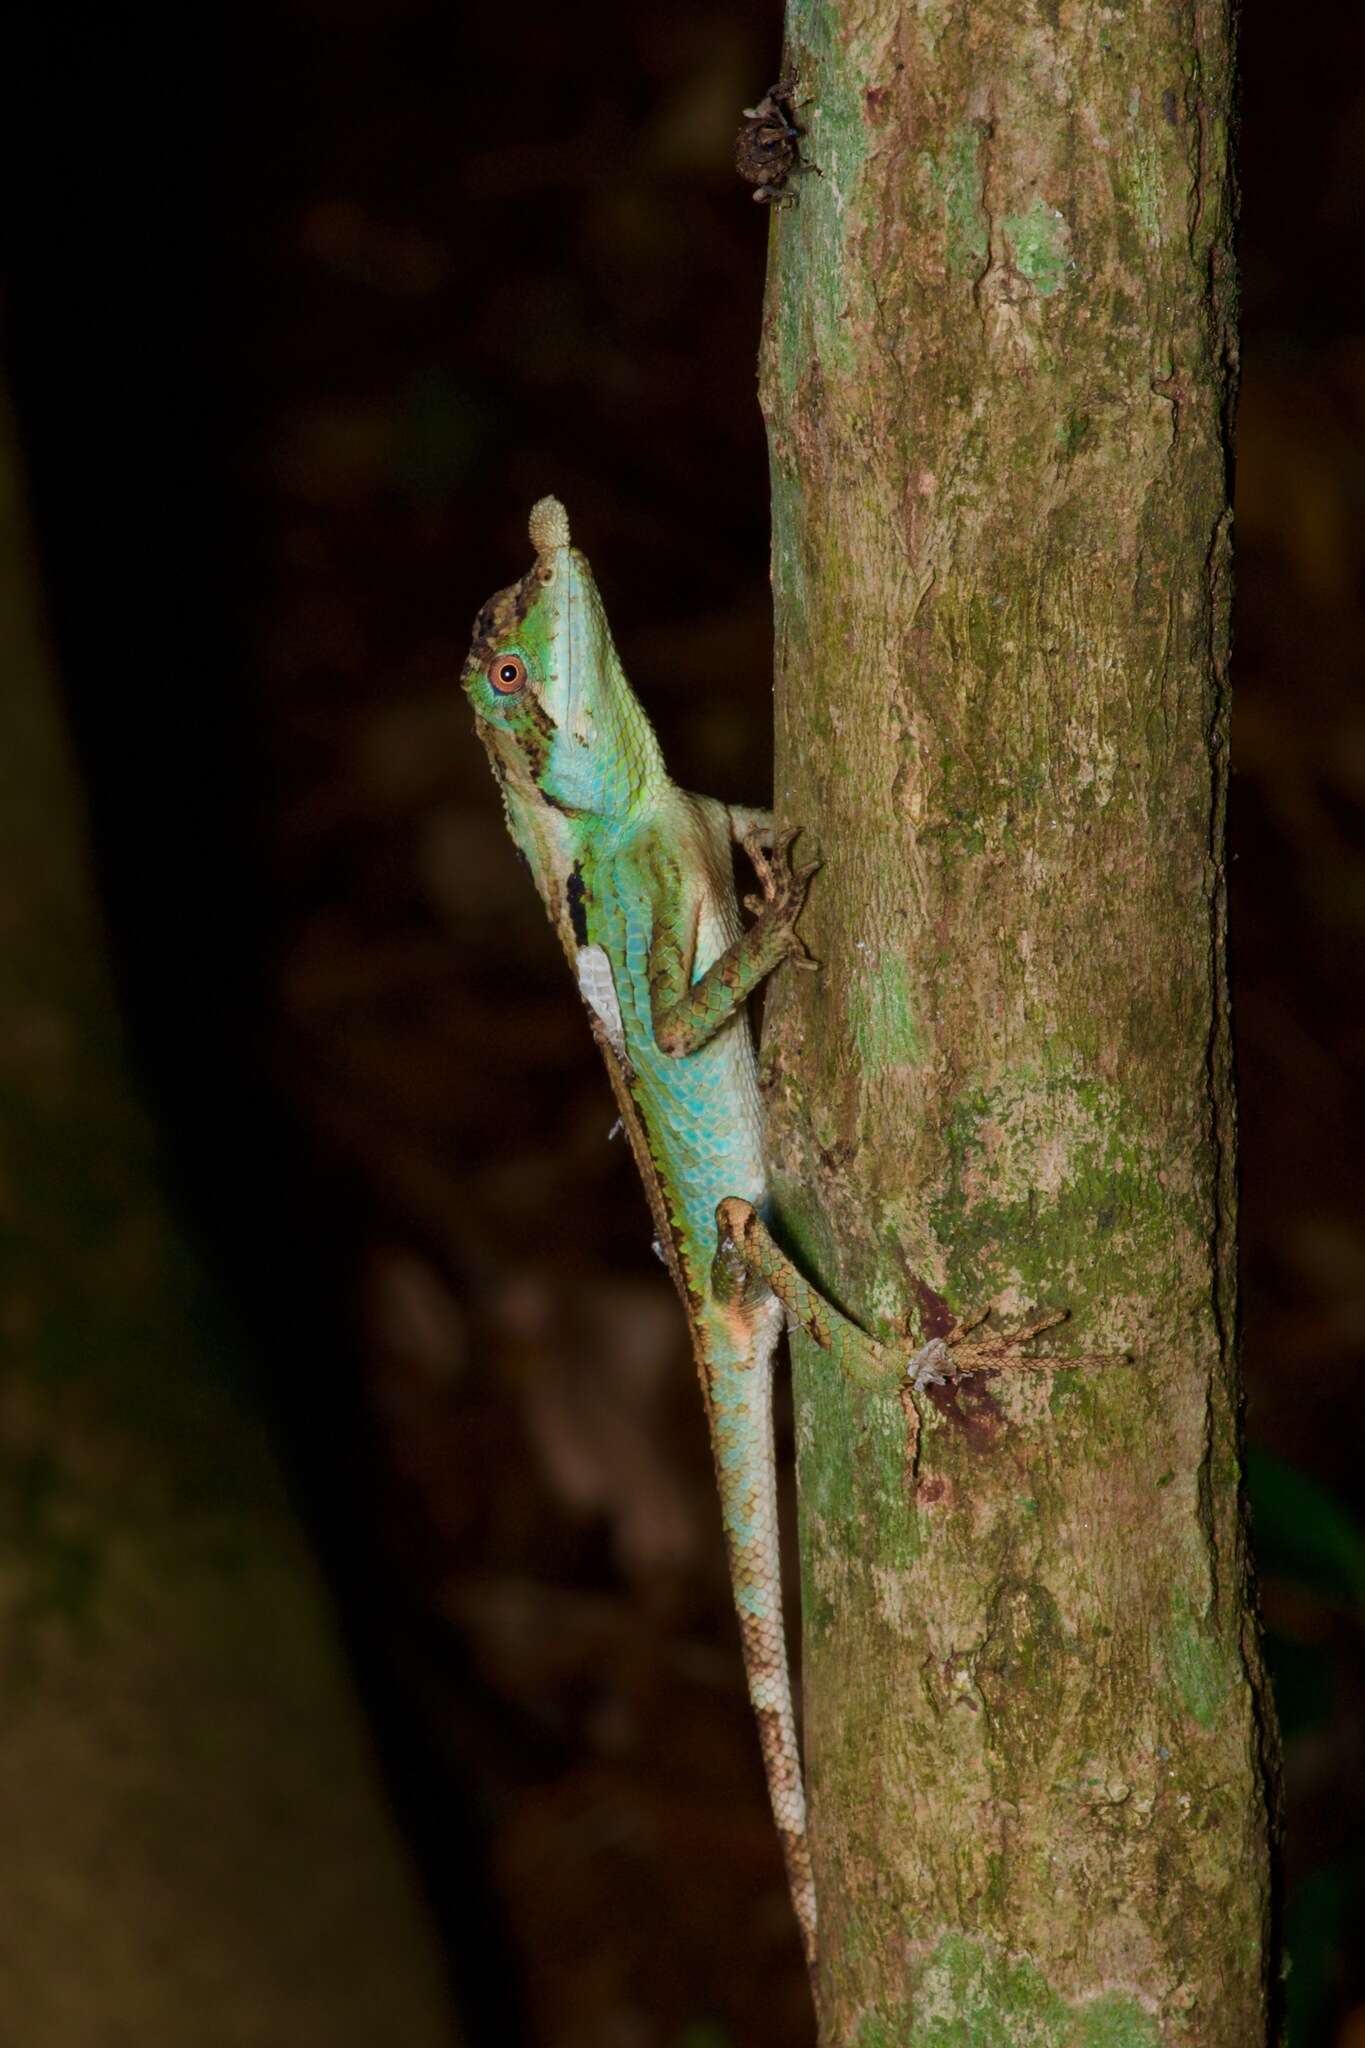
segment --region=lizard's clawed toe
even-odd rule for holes
[[[952,1371],[952,1361],[949,1347],[943,1338],[933,1338],[912,1355],[906,1367],[906,1376],[915,1392],[921,1393],[930,1385],[946,1383]]]

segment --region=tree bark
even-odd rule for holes
[[[761,369],[773,475],[778,817],[807,825],[826,860],[802,927],[824,973],[783,977],[769,1007],[764,1058],[782,1229],[807,1269],[877,1332],[919,1342],[988,1303],[1002,1328],[1057,1306],[1070,1320],[1042,1341],[1059,1362],[912,1397],[858,1392],[797,1343],[807,1750],[820,1911],[824,2044],[1253,2044],[1268,2035],[1271,1715],[1253,1621],[1240,1499],[1234,1292],[1233,1104],[1224,962],[1223,811],[1227,761],[1228,437],[1234,375],[1230,14],[1224,0],[1082,8],[1066,0],[789,0],[787,65],[812,171],[774,221]]]
[[[315,1565],[292,1513],[262,1420],[245,1394],[241,1341],[162,1192],[156,1141],[132,1086],[103,954],[76,791],[37,607],[6,395],[0,391],[0,905],[4,934],[0,1022],[0,1832],[5,1862],[0,1937],[0,2048],[274,2048],[285,2041],[357,2048],[390,2041],[449,2048],[455,2037],[440,1960],[384,1801]],[[111,688],[129,649],[111,647]]]

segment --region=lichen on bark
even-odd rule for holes
[[[761,378],[773,473],[778,815],[807,825],[826,860],[803,926],[824,970],[773,991],[764,1054],[781,1221],[789,1242],[836,1298],[909,1345],[988,1302],[1005,1325],[1048,1306],[1071,1311],[1051,1343],[1059,1364],[933,1394],[909,1422],[900,1398],[835,1382],[797,1343],[808,1756],[822,1920],[821,2037],[828,2044],[980,2042],[1246,2044],[1266,2038],[1269,1977],[1267,1781],[1274,1739],[1251,1613],[1239,1494],[1233,1283],[1233,1118],[1224,963],[1223,810],[1227,755],[1228,439],[1235,367],[1230,12],[1221,0],[1183,5],[789,0],[786,61],[816,176],[774,220]]]

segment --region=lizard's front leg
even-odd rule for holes
[[[749,850],[756,842],[763,851],[771,850],[776,832],[772,811],[765,808],[729,804],[724,807],[728,813],[730,835],[733,842]]]
[[[755,922],[694,982],[690,981],[691,937],[665,922],[657,924],[651,947],[649,974],[655,1043],[671,1057],[684,1057],[706,1043],[778,964],[788,959],[801,966],[813,966],[794,927],[818,862],[792,866],[789,853],[799,827],[775,835],[771,855],[765,855],[756,835],[744,841],[761,883],[762,897],[747,899],[747,906],[755,912]]]

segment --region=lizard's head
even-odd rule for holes
[[[571,545],[567,513],[557,498],[545,497],[533,507],[528,527],[537,559],[520,581],[495,594],[478,613],[462,680],[495,766],[525,800],[540,800],[567,814],[622,820],[637,812],[664,777],[655,736],[620,667],[595,581],[585,556]]]

